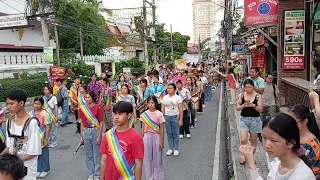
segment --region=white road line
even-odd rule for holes
[[[213,166],[213,171],[212,180],[218,180],[219,178],[219,172],[220,160],[219,156],[220,152],[220,136],[221,122],[222,104],[223,88],[223,84],[221,83],[220,82],[220,87],[221,87],[219,103],[218,118],[216,134],[216,136],[215,141],[216,139],[215,146],[215,150]]]

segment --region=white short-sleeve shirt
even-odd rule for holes
[[[179,114],[179,109],[178,104],[183,102],[182,101],[182,100],[180,96],[175,94],[174,96],[169,96],[169,94],[164,96],[162,101],[165,106],[165,115],[170,116],[175,116]]]

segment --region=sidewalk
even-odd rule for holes
[[[240,154],[239,150],[240,144],[239,132],[240,134],[239,127],[239,122],[240,112],[236,112],[236,105],[232,105],[228,104],[228,115],[230,131],[231,145],[231,156],[232,156],[234,172],[235,180],[250,180],[250,177],[248,169],[247,164],[243,165],[240,164],[240,160],[239,156]],[[258,144],[257,149],[255,155],[256,164],[260,174],[263,178],[263,179],[267,179],[267,176],[269,172],[268,169],[268,165],[266,157],[265,151],[261,142],[258,139]],[[231,99],[230,94],[230,90],[227,90],[229,103],[230,102]],[[237,94],[237,95],[240,93],[238,89]]]

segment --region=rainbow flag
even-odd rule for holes
[[[125,156],[121,146],[119,142],[119,140],[115,132],[115,128],[111,128],[106,134],[107,143],[112,155],[113,161],[121,177],[119,180],[135,180],[134,172],[135,170],[135,165],[134,160],[131,166],[130,166]]]
[[[87,105],[84,99],[85,98],[80,97],[82,96],[80,95],[79,94],[78,99],[79,106],[82,111],[86,117],[89,122],[99,129],[100,127],[100,123],[97,118],[93,115],[90,109]]]
[[[3,129],[0,127],[0,140],[4,143],[6,143],[6,137]]]
[[[160,125],[151,119],[149,115],[148,116],[147,112],[143,112],[140,116],[140,119],[145,123],[153,130],[157,133],[160,134]]]
[[[58,126],[59,125],[55,116],[55,115],[54,111],[50,108],[47,100],[46,97],[43,97],[44,101],[43,109],[48,113],[52,121],[57,128]]]

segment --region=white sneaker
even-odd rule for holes
[[[198,121],[196,117],[194,120],[196,123]],[[199,114],[199,113],[198,112],[198,114]]]
[[[180,135],[180,139],[183,139],[185,137],[182,135]]]
[[[172,155],[177,156],[179,155],[179,151],[178,150],[174,150],[174,154]]]
[[[191,137],[191,135],[189,134],[187,134],[187,138],[190,139]]]
[[[205,110],[206,106],[205,105],[202,106]]]
[[[190,129],[194,129],[194,125],[192,125],[191,124]]]
[[[50,172],[51,171],[47,172],[40,172],[42,173],[38,176],[41,178],[43,178],[47,176]]]
[[[39,177],[41,173],[42,172],[37,172],[36,177]]]
[[[173,150],[169,149],[166,153],[167,156],[171,156],[173,152]]]
[[[198,112],[198,116],[199,115],[202,113]]]

